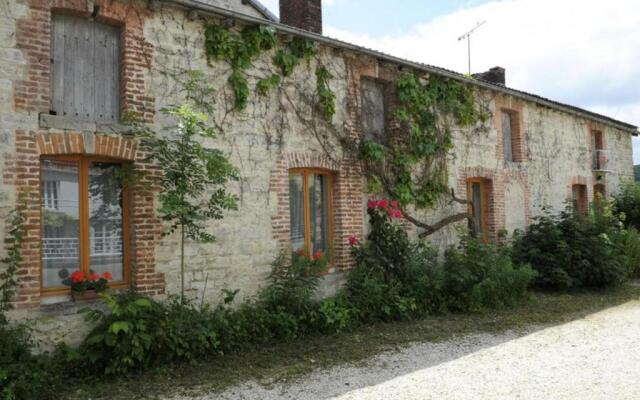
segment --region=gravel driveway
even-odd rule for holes
[[[382,399],[386,400],[407,399],[614,399],[640,399],[640,301],[634,301],[566,324],[517,334],[513,332],[495,335],[481,334],[462,337],[445,342],[416,344],[396,352],[383,354],[369,361],[367,365],[339,368],[314,373],[293,384],[260,385],[252,381],[222,392],[201,397],[197,400],[230,399],[334,399],[341,400]]]

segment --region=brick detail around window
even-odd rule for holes
[[[158,168],[145,162],[145,155],[136,150],[135,144],[131,139],[120,137],[78,133],[77,132],[51,133],[47,131],[26,131],[18,130],[16,134],[16,154],[6,162],[3,178],[3,184],[15,186],[17,198],[23,198],[26,208],[25,239],[22,251],[23,261],[17,273],[19,284],[16,296],[13,301],[16,308],[35,308],[40,306],[41,250],[40,171],[40,157],[48,155],[81,154],[105,156],[110,158],[130,161],[135,160],[136,169],[143,172],[132,188],[130,210],[131,230],[130,247],[133,288],[142,294],[157,295],[164,293],[165,282],[164,275],[155,272],[154,246],[159,235],[160,221],[154,216],[153,195],[158,190],[153,187],[154,178],[159,174]]]
[[[312,168],[325,170],[333,173],[334,178],[333,197],[333,235],[334,241],[332,251],[333,267],[329,272],[351,268],[354,264],[347,243],[349,236],[354,235],[361,239],[364,229],[362,205],[363,201],[363,186],[358,164],[348,159],[343,159],[339,163],[324,155],[289,153],[279,156],[272,171],[270,181],[270,192],[275,193],[277,200],[277,209],[276,214],[272,216],[272,234],[280,249],[286,252],[291,250],[290,212],[289,191],[289,170],[299,168]]]
[[[504,160],[504,144],[502,128],[502,114],[506,112],[511,116],[511,134],[513,162],[525,162],[528,160],[527,137],[523,119],[523,115],[524,103],[509,96],[501,95],[497,95],[495,99],[495,110],[493,115],[494,125],[497,131],[497,138],[496,155],[498,160]]]
[[[153,46],[144,38],[143,29],[145,20],[150,14],[143,2],[126,3],[107,0],[96,0],[92,2],[84,0],[28,0],[29,11],[25,17],[16,21],[16,45],[22,51],[27,64],[24,80],[16,82],[14,102],[17,112],[22,110],[39,113],[49,113],[50,106],[51,44],[51,12],[57,12],[89,17],[94,11],[87,8],[89,3],[94,3],[99,11],[95,19],[101,22],[122,26],[122,48],[120,74],[121,102],[121,113],[134,112],[147,123],[153,120],[155,99],[145,93],[145,72],[150,69],[153,55]]]
[[[578,176],[573,176],[568,182],[566,191],[568,204],[572,205],[573,195],[573,186],[581,186],[584,191],[584,197],[580,201],[579,207],[581,212],[587,212],[589,207],[589,203],[593,201],[594,195],[593,189],[595,184],[597,183],[593,177]]]

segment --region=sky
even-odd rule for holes
[[[464,73],[468,72],[467,61],[467,43],[457,39],[480,22],[487,21],[472,36],[472,72],[482,72],[494,66],[505,67],[508,86],[597,112],[636,125],[640,126],[640,0],[395,0],[323,0],[323,22],[325,35],[385,52],[396,56],[445,68]],[[640,164],[640,138],[634,138],[634,164]],[[269,9],[278,15],[278,0],[260,0]]]

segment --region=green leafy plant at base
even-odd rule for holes
[[[539,287],[551,289],[592,288],[600,288],[620,284],[628,275],[626,258],[619,242],[622,232],[622,223],[608,210],[583,216],[569,208],[558,215],[544,214],[536,218],[524,233],[515,236],[513,254],[515,263],[529,264],[539,273],[533,284]]]
[[[484,308],[499,307],[512,305],[526,296],[528,286],[536,274],[529,265],[513,266],[509,246],[504,244],[495,244],[469,236],[463,236],[459,246],[450,248],[445,254],[444,271],[444,289],[447,299],[448,309],[452,311],[477,311]]]
[[[629,182],[624,185],[621,192],[614,196],[613,211],[617,215],[622,219],[627,227],[632,227],[636,229],[640,229],[640,184],[637,182]]]
[[[223,218],[225,211],[237,209],[236,196],[229,194],[225,187],[227,183],[238,179],[237,170],[231,164],[222,151],[204,146],[200,141],[216,137],[214,131],[206,125],[206,115],[195,112],[187,105],[162,110],[165,114],[177,122],[170,135],[163,136],[151,130],[148,126],[141,124],[134,124],[133,131],[140,140],[141,146],[149,156],[149,160],[161,168],[162,174],[157,183],[160,188],[158,215],[167,225],[167,230],[163,234],[168,235],[178,231],[180,235],[181,297],[184,301],[184,273],[185,269],[184,248],[186,239],[207,243],[213,242],[216,238],[206,230],[206,222]]]

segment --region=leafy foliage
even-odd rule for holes
[[[449,310],[456,311],[476,311],[483,308],[512,305],[525,297],[527,289],[531,281],[536,275],[529,265],[513,267],[509,246],[502,244],[491,244],[470,236],[464,236],[458,248],[449,248],[445,254],[444,271],[445,280],[444,286]]]
[[[253,60],[257,58],[262,52],[273,49],[277,43],[277,36],[274,28],[266,25],[249,26],[244,28],[241,32],[237,33],[216,24],[209,24],[205,29],[205,49],[208,62],[214,59],[228,62],[232,69],[228,82],[232,88],[235,96],[235,107],[243,110],[246,106],[250,91],[245,71],[251,66]]]
[[[282,76],[287,77],[291,75],[298,64],[304,60],[309,60],[312,56],[316,54],[315,43],[307,39],[299,37],[294,37],[287,45],[279,49],[274,57],[273,62],[275,66],[279,68]]]
[[[418,208],[426,208],[432,206],[448,190],[446,176],[446,157],[453,146],[452,137],[452,126],[464,127],[471,126],[486,119],[486,115],[478,110],[471,86],[434,75],[430,76],[425,83],[413,73],[405,73],[396,81],[396,90],[398,106],[395,112],[395,118],[402,126],[402,137],[391,137],[388,145],[364,141],[360,152],[362,160],[368,165],[365,171],[367,177],[383,184],[384,190],[404,206],[412,205]]]
[[[317,92],[319,99],[318,104],[323,113],[325,120],[331,122],[336,112],[336,95],[330,88],[328,83],[333,77],[329,71],[323,66],[319,66],[316,70]]]
[[[258,58],[263,52],[278,48],[272,62],[282,76],[274,74],[257,82],[256,89],[259,94],[264,96],[273,88],[279,85],[282,77],[287,77],[291,75],[298,64],[303,60],[309,60],[315,53],[315,46],[312,41],[298,37],[293,38],[291,42],[283,45],[279,42],[276,31],[273,27],[266,25],[247,26],[239,32],[235,32],[229,29],[216,24],[210,24],[205,27],[205,51],[210,65],[212,59],[228,62],[232,70],[228,82],[233,91],[235,100],[235,108],[239,110],[245,109],[251,92],[246,74],[246,70],[252,66],[252,62]],[[327,85],[321,96],[322,105],[325,110],[325,104],[331,93]]]
[[[4,266],[3,270],[0,274],[0,326],[7,324],[5,313],[13,308],[11,301],[15,294],[18,282],[17,281],[16,274],[22,260],[22,255],[21,251],[25,233],[24,226],[25,220],[23,199],[20,199],[16,208],[7,217],[9,222],[8,227],[8,237],[6,251],[6,256],[0,260],[0,265]]]
[[[529,264],[538,272],[538,276],[534,282],[537,287],[557,289],[579,288],[584,287],[599,288],[619,284],[627,277],[626,259],[618,241],[622,227],[620,221],[607,210],[599,213],[594,213],[584,216],[568,208],[557,216],[546,213],[536,218],[524,234],[516,235],[514,245],[514,261],[523,264]]]
[[[215,138],[214,130],[206,125],[207,116],[193,111],[188,105],[162,110],[165,114],[177,121],[171,136],[162,136],[153,131],[147,125],[140,124],[134,125],[134,131],[141,142],[141,146],[149,155],[149,159],[161,168],[163,173],[157,181],[161,190],[159,196],[160,206],[157,212],[168,228],[163,234],[167,235],[179,230],[181,234],[181,251],[182,297],[184,297],[184,243],[186,239],[204,242],[213,242],[216,238],[206,230],[206,220],[223,218],[224,211],[237,209],[236,196],[229,194],[224,186],[229,182],[238,179],[237,172],[222,151],[204,146],[201,141]]]
[[[640,183],[634,182],[629,182],[624,185],[621,192],[614,197],[614,211],[624,222],[627,227],[633,227],[636,229],[640,229]]]

